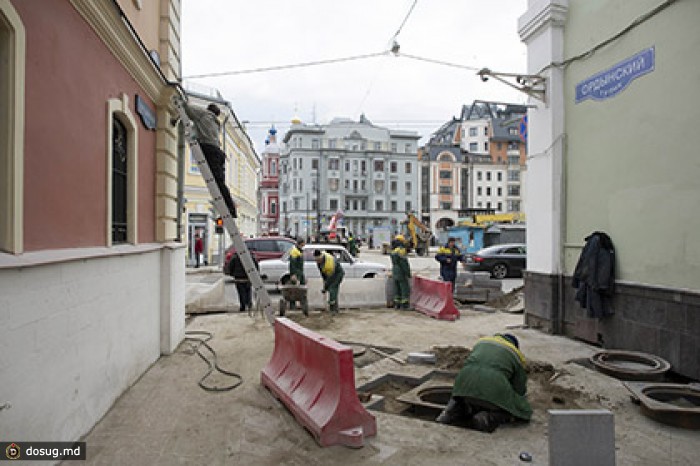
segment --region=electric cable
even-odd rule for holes
[[[397,38],[400,33],[402,29],[405,25],[416,5],[418,0],[414,0],[414,1],[408,12],[405,17],[398,29],[394,34],[390,40],[390,43]]]
[[[560,62],[553,62],[547,65],[536,74],[540,75],[543,72],[553,67],[560,68],[564,68],[573,62],[588,58],[595,54],[597,51],[623,36],[636,27],[645,22],[677,1],[678,0],[667,0],[655,8],[637,18],[626,27],[609,38],[599,43],[590,49],[584,52]]]
[[[258,68],[244,70],[240,70],[212,73],[207,73],[183,77],[183,79],[193,79],[209,77],[214,77],[238,75],[274,71],[279,71],[289,69],[329,64],[352,61],[362,60],[387,55],[390,51],[383,51],[374,53],[330,59],[299,63]]]
[[[404,57],[420,61],[452,67],[474,71],[479,71],[480,68],[448,62],[440,60],[432,59],[404,53],[397,53],[396,55],[400,57]]]
[[[218,364],[216,351],[207,343],[213,338],[213,333],[206,331],[193,330],[185,332],[185,341],[192,342],[196,342],[195,344],[189,343],[193,354],[195,353],[204,361],[208,364],[209,369],[203,377],[199,380],[198,385],[203,389],[207,391],[220,392],[233,390],[242,384],[243,380],[242,376],[237,373],[222,369]],[[234,384],[220,387],[207,385],[203,382],[215,371],[227,376],[238,379]],[[199,349],[203,346],[211,352],[212,356],[211,360],[206,357]],[[196,335],[201,335],[206,338],[200,338]]]

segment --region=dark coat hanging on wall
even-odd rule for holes
[[[582,251],[575,269],[572,282],[573,287],[577,289],[575,299],[580,303],[581,307],[588,310],[588,317],[601,318],[614,314],[610,301],[613,295],[615,279],[615,250],[610,238],[605,232],[595,232],[585,238],[586,243]]]

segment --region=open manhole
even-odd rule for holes
[[[689,429],[700,429],[700,388],[693,385],[682,384],[625,382],[625,386],[632,394],[634,400],[639,402],[643,414],[662,423]]]
[[[657,381],[663,379],[665,373],[669,371],[671,366],[667,361],[657,356],[645,353],[639,352],[619,350],[605,350],[597,353],[590,357],[590,361],[598,370],[606,374],[622,380],[637,381]]]

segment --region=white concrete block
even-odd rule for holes
[[[340,286],[339,299],[340,309],[359,308],[369,308],[386,307],[386,296],[385,292],[386,282],[387,278],[349,278],[345,277]],[[309,306],[312,309],[322,309],[326,307],[328,299],[327,294],[321,294],[322,285],[322,281],[319,277],[315,279],[307,279]]]
[[[615,466],[615,441],[614,416],[612,412],[602,409],[592,410],[549,410],[549,460],[551,466]]]

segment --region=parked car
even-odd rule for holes
[[[249,238],[245,239],[245,243],[251,254],[258,263],[269,260],[281,258],[284,254],[292,248],[295,244],[294,240],[284,237],[258,237],[256,238]],[[229,262],[236,249],[232,246],[227,249],[225,257],[223,271],[230,276],[229,267]]]
[[[465,269],[473,271],[486,271],[490,272],[493,278],[502,279],[508,276],[522,276],[522,272],[526,269],[526,248],[525,244],[501,244],[482,249],[470,257]]]
[[[344,270],[346,278],[370,278],[386,275],[387,269],[385,265],[371,262],[367,262],[353,258],[345,248],[339,245],[325,244],[309,244],[304,246],[303,250],[304,264],[304,270],[307,281],[314,278],[320,278],[320,273],[314,258],[314,251],[319,250],[325,251],[333,255],[340,263]],[[263,281],[268,284],[277,284],[286,282],[289,275],[289,254],[287,251],[281,259],[270,260],[260,263],[260,273]]]

